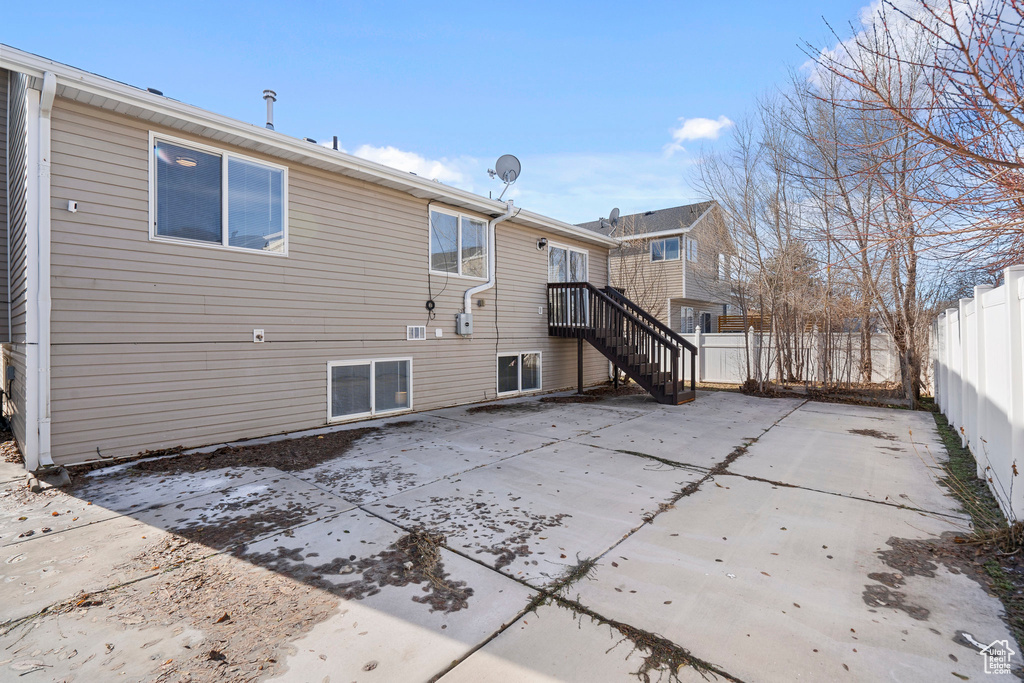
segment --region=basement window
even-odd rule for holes
[[[651,252],[650,256],[652,262],[680,260],[680,241],[679,237],[673,237],[655,240],[651,242]]]
[[[516,354],[499,354],[497,358],[497,393],[501,395],[540,390],[542,385],[541,374],[541,352],[525,352]]]
[[[412,359],[406,358],[376,360],[340,361],[328,363],[328,420],[335,421],[386,414],[412,409]]]
[[[155,239],[241,250],[285,254],[287,250],[287,169],[194,143],[151,135],[151,237]]]
[[[465,215],[432,208],[429,212],[430,269],[432,272],[476,279],[484,279],[488,278],[487,265],[487,225],[486,221]]]

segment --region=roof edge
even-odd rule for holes
[[[0,67],[38,78],[47,72],[55,73],[59,84],[203,127],[212,131],[243,136],[263,144],[334,166],[339,171],[354,171],[370,178],[366,181],[388,186],[421,197],[425,195],[441,201],[448,201],[491,216],[503,215],[506,207],[504,203],[341,152],[322,147],[281,133],[225,116],[126,84],[5,45],[0,43]],[[617,246],[620,241],[535,212],[521,209],[516,214],[515,222],[595,244],[611,247]]]

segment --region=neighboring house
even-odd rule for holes
[[[663,321],[676,332],[687,334],[699,329],[703,332],[718,332],[719,317],[733,312],[732,285],[736,263],[733,245],[724,228],[720,209],[715,202],[710,201],[618,217],[614,223],[604,220],[580,224],[582,228],[621,240],[621,246],[611,251],[609,268],[612,284]]]
[[[0,48],[0,237],[6,244],[0,287],[10,306],[0,317],[6,397],[4,407],[29,470],[180,446],[200,446],[354,420],[576,386],[606,381],[608,354],[551,331],[548,282],[588,281],[598,288],[607,284],[610,237],[253,125],[225,117],[14,49]],[[574,334],[594,345],[594,330]]]

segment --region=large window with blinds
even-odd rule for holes
[[[194,143],[151,134],[150,210],[151,238],[234,249],[282,254],[287,254],[287,168],[252,159]]]

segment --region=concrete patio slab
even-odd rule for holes
[[[534,595],[528,588],[445,549],[439,549],[438,563],[427,571],[439,580],[440,589],[396,545],[407,533],[377,517],[355,510],[250,544],[237,554],[240,558],[341,596],[336,613],[287,647],[287,668],[276,680],[294,681],[329,680],[424,680],[441,671],[514,618]]]
[[[0,604],[4,604],[3,621],[17,619],[59,602],[73,598],[80,592],[92,592],[139,578],[154,572],[150,568],[125,565],[125,560],[134,556],[168,534],[129,517],[119,517],[99,523],[33,538],[28,541],[0,548]]]
[[[77,498],[119,513],[131,513],[148,508],[182,501],[279,475],[280,471],[274,468],[224,468],[194,472],[169,473],[140,471],[129,468],[110,472],[96,470],[83,477],[69,493]]]
[[[354,505],[324,490],[292,476],[288,473],[279,472],[263,479],[240,485],[234,488],[144,510],[134,514],[134,519],[165,531],[172,532],[204,545],[213,550],[220,550],[275,534],[284,529],[353,509]]]
[[[4,484],[12,482],[19,482],[24,483],[26,479],[26,471],[24,465],[20,463],[0,462],[0,484]]]
[[[955,529],[948,521],[879,504],[727,476],[715,478],[719,485],[684,499],[605,556],[592,581],[578,583],[579,600],[596,612],[658,633],[689,648],[696,656],[717,663],[742,680],[944,680],[951,670],[963,676],[975,676],[980,668],[976,652],[952,641],[961,629],[985,642],[1012,637],[1001,619],[1002,605],[966,576],[939,572],[935,578],[900,576],[898,590],[891,590],[875,580],[879,573],[895,573],[876,556],[890,537],[921,539]],[[874,595],[886,594],[882,605],[868,598]]]
[[[21,482],[14,482],[0,486],[0,537],[0,547],[22,542],[44,534],[58,532],[117,517],[118,513],[80,499],[57,492],[39,495],[30,494]]]
[[[599,625],[586,616],[581,617],[565,608],[548,605],[524,616],[440,679],[445,683],[592,683],[596,681],[619,681],[638,680],[637,672],[643,668],[646,653],[633,649],[633,644],[608,626]],[[677,672],[680,683],[703,683],[707,680],[691,668],[685,667]],[[652,680],[657,680],[660,672],[652,671]]]
[[[550,403],[533,399],[506,404],[502,402],[494,412],[468,412],[467,408],[452,408],[441,411],[432,411],[431,415],[443,417],[456,421],[503,429],[520,434],[531,434],[553,440],[562,440],[643,416],[648,411],[622,406],[611,408],[593,404],[575,403]]]
[[[934,463],[923,461],[927,456],[899,442],[863,435],[790,427],[788,418],[771,430],[730,466],[730,472],[753,476],[803,487],[907,506],[966,519],[959,511],[958,502],[947,494],[947,489],[939,485],[936,478],[941,475]],[[833,420],[831,416],[821,414],[823,420]]]
[[[368,509],[407,528],[420,525],[444,532],[449,544],[512,576],[540,585],[549,583],[580,558],[595,557],[626,534],[676,492],[701,476],[697,473],[645,459],[565,441],[481,468],[370,505]]]
[[[516,435],[511,439],[509,432],[503,429],[462,425],[462,429],[448,434],[438,441],[412,442],[402,440],[393,447],[386,438],[377,442],[376,450],[368,452],[355,449],[339,457],[307,470],[293,472],[295,476],[360,505],[370,503],[488,463],[541,447],[551,440],[529,435]]]
[[[717,410],[705,405],[693,412],[666,413],[660,410],[625,423],[598,430],[575,439],[575,441],[621,451],[641,453],[688,465],[708,469],[725,459],[736,448],[759,436],[775,422],[800,405],[800,400],[780,400],[777,405],[755,411],[726,407],[728,400],[723,404],[720,396],[730,396],[724,392],[711,392],[712,403],[722,404]]]

